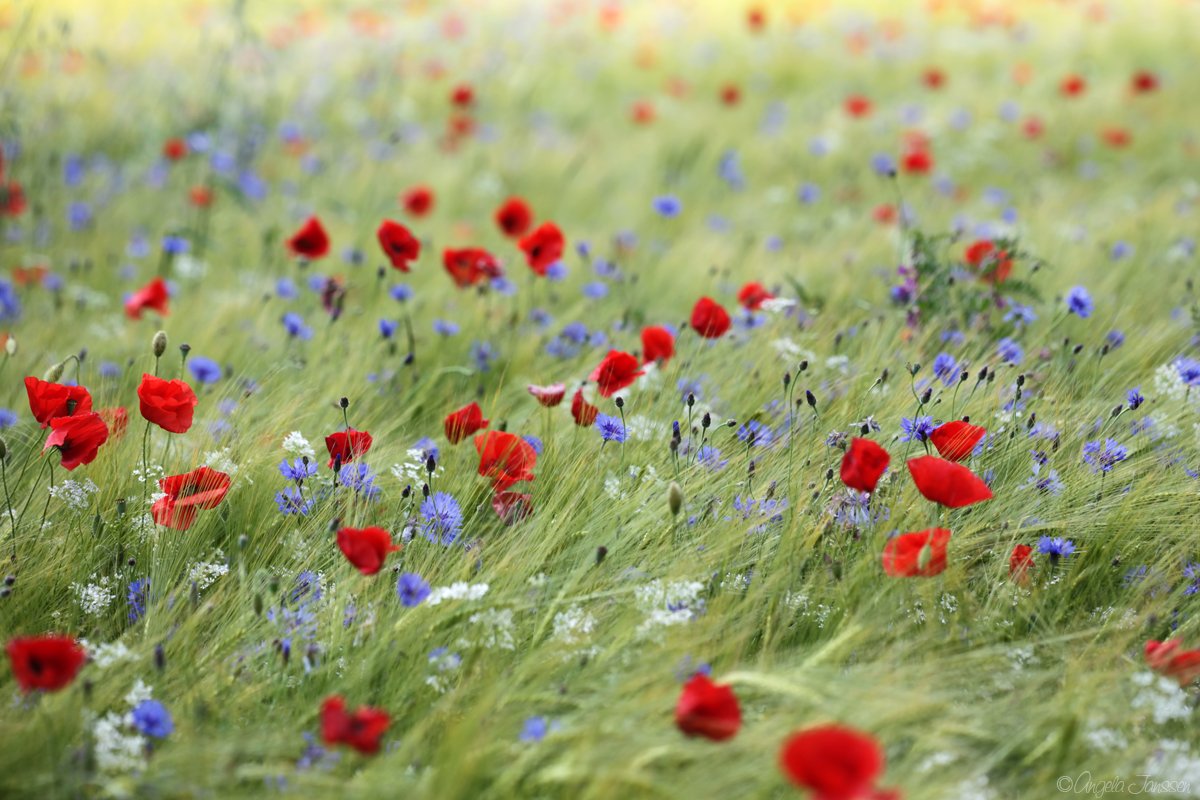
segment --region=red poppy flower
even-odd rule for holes
[[[451,140],[450,144],[456,147],[456,140],[462,137],[468,136],[475,131],[475,122],[473,118],[465,114],[454,114],[447,120],[448,134]]]
[[[737,299],[742,306],[752,311],[758,311],[764,301],[774,298],[774,295],[767,290],[760,282],[752,281],[745,284],[738,292]]]
[[[320,709],[322,738],[326,745],[346,744],[363,754],[373,754],[379,751],[381,737],[391,725],[391,719],[387,712],[376,708],[361,706],[352,713],[347,713],[344,699],[340,696],[331,696],[324,701]]]
[[[483,418],[481,410],[477,403],[473,402],[468,405],[446,416],[444,423],[445,434],[451,444],[457,444],[468,436],[488,427],[490,420]]]
[[[42,453],[54,446],[58,449],[61,459],[61,466],[70,471],[81,465],[90,464],[96,457],[99,447],[107,441],[109,433],[107,425],[98,413],[87,413],[55,418],[50,421],[51,432],[45,442]]]
[[[497,224],[505,236],[512,238],[517,238],[525,235],[533,223],[533,213],[528,203],[519,197],[509,197],[496,211],[494,217]]]
[[[600,396],[606,398],[623,389],[633,384],[637,377],[644,375],[644,371],[639,369],[639,363],[637,358],[630,354],[614,350],[610,350],[599,365],[593,371],[587,379],[597,383]]]
[[[891,204],[881,204],[872,209],[872,216],[875,221],[881,224],[888,225],[896,223],[898,215],[896,207]]]
[[[842,459],[840,470],[841,479],[846,486],[861,492],[871,493],[875,491],[878,482],[890,462],[890,456],[884,448],[872,440],[861,438],[854,438],[849,449]]]
[[[964,259],[967,265],[975,272],[979,274],[982,281],[996,285],[1002,283],[1011,275],[1013,264],[1006,250],[997,250],[993,242],[986,240],[978,240],[967,247],[964,253]]]
[[[1157,90],[1159,86],[1159,80],[1155,73],[1144,70],[1140,70],[1133,75],[1131,81],[1131,89],[1136,94],[1145,94],[1153,92]]]
[[[124,407],[115,407],[114,408],[98,409],[97,412],[109,428],[110,438],[114,442],[122,440],[127,430],[128,422],[128,409]]]
[[[650,326],[643,328],[641,334],[643,363],[656,362],[660,360],[665,363],[675,355],[675,338],[667,328],[659,326]]]
[[[736,85],[730,84],[723,87],[720,92],[720,98],[723,104],[731,106],[736,105],[740,102],[741,96],[740,88]]]
[[[1027,584],[1029,579],[1028,572],[1034,565],[1032,554],[1033,550],[1030,545],[1017,544],[1011,553],[1009,567],[1010,579],[1019,584]]]
[[[492,505],[494,510],[506,526],[510,526],[519,522],[532,515],[533,511],[532,504],[532,495],[509,491],[500,491],[493,496]]]
[[[40,284],[45,277],[49,274],[49,270],[44,266],[39,264],[29,268],[13,267],[11,274],[13,281],[21,287]]]
[[[206,186],[201,185],[192,187],[189,191],[189,200],[191,204],[199,208],[205,208],[211,206],[213,199],[213,192]]]
[[[946,81],[945,73],[941,70],[935,67],[927,70],[923,73],[922,81],[927,88],[935,90],[942,88]]]
[[[542,405],[549,408],[555,407],[560,404],[565,395],[566,387],[564,383],[556,383],[549,386],[529,385],[528,390],[538,401]]]
[[[69,386],[43,381],[31,376],[24,379],[31,412],[43,429],[49,426],[51,420],[60,417],[67,417],[77,414],[85,414],[92,411],[92,398],[86,388],[79,386]]]
[[[932,170],[934,164],[934,160],[931,154],[925,150],[914,150],[904,155],[901,161],[901,167],[904,172],[908,174],[918,174],[922,175],[927,174]]]
[[[1200,676],[1200,650],[1180,650],[1183,641],[1175,639],[1162,642],[1150,640],[1145,643],[1144,654],[1147,665],[1153,670],[1166,677],[1178,680],[1180,687],[1185,688]]]
[[[176,137],[168,139],[164,144],[162,152],[164,157],[172,161],[177,161],[185,157],[188,153],[188,147],[185,141],[180,138]]]
[[[1059,89],[1061,94],[1070,97],[1076,97],[1082,95],[1086,89],[1086,81],[1080,76],[1073,74],[1067,76],[1060,82]]]
[[[493,487],[496,492],[505,491],[518,482],[535,480],[532,470],[536,463],[536,453],[531,445],[519,436],[506,432],[493,431],[477,435],[474,440],[477,451],[480,456],[479,475],[493,479]]]
[[[571,408],[571,413],[577,425],[585,427],[589,427],[593,425],[599,412],[598,408],[590,404],[584,399],[582,388],[578,389],[573,397]]]
[[[499,262],[492,254],[481,248],[448,249],[443,250],[443,264],[446,271],[452,278],[458,288],[465,288],[489,279],[503,276],[503,270]]]
[[[378,573],[383,565],[388,553],[402,550],[401,546],[393,545],[391,535],[384,529],[377,527],[369,527],[362,529],[345,527],[337,531],[337,543],[339,548],[354,567],[365,575],[373,575]]]
[[[339,460],[343,466],[368,453],[373,443],[373,438],[369,432],[350,429],[344,432],[338,432],[327,436],[325,440],[330,459],[328,464],[329,468],[333,468],[335,460]]]
[[[6,648],[12,670],[19,685],[23,691],[28,692],[38,689],[48,692],[56,692],[66,687],[72,682],[87,659],[86,651],[71,637],[47,634],[39,636],[15,638],[9,641]]]
[[[474,101],[474,91],[472,85],[463,83],[457,86],[452,90],[450,98],[452,104],[456,106],[465,108],[471,106]]]
[[[529,266],[538,276],[544,276],[548,267],[561,257],[565,244],[563,236],[558,227],[552,222],[547,221],[528,235],[518,241],[518,246],[526,255]]]
[[[142,381],[137,390],[140,403],[140,414],[147,420],[172,433],[184,433],[189,430],[193,422],[194,409],[198,402],[196,395],[188,384],[181,380],[165,380],[144,372]]]
[[[200,509],[213,509],[220,504],[230,489],[231,481],[227,474],[203,466],[188,473],[165,477],[158,482],[159,488],[167,494],[154,503],[151,510],[155,523],[176,530],[184,531],[190,529]]]
[[[1108,127],[1102,131],[1101,136],[1104,142],[1109,146],[1115,148],[1122,148],[1128,146],[1132,141],[1132,135],[1127,129],[1119,127]]]
[[[873,106],[870,100],[862,95],[855,94],[848,96],[844,102],[844,109],[851,117],[862,118],[868,116],[872,111]]]
[[[421,244],[403,224],[390,220],[384,220],[377,230],[377,238],[384,253],[393,267],[403,272],[410,272],[410,262],[419,257]]]
[[[751,31],[755,33],[759,33],[765,28],[766,22],[766,15],[764,10],[758,7],[753,7],[747,10],[747,24]]]
[[[431,211],[435,203],[435,195],[429,187],[421,185],[405,191],[399,198],[401,204],[409,214],[415,217],[422,217]]]
[[[156,312],[162,317],[168,316],[169,294],[164,280],[160,277],[156,277],[143,287],[135,292],[126,300],[124,307],[127,317],[131,319],[141,319],[143,310],[148,308]]]
[[[1045,126],[1041,119],[1035,116],[1030,116],[1022,123],[1022,131],[1024,136],[1031,140],[1039,138],[1045,130]]]
[[[882,558],[883,568],[886,574],[892,577],[929,577],[937,575],[946,569],[946,546],[952,534],[948,529],[934,528],[925,531],[901,534],[889,539],[884,549]]]
[[[14,217],[20,216],[27,207],[27,201],[21,184],[15,180],[10,180],[5,184],[0,184],[0,215]]]
[[[316,216],[311,216],[286,242],[287,247],[293,255],[313,260],[319,259],[328,254],[330,246],[330,240],[323,226]]]
[[[976,446],[986,434],[986,429],[957,419],[942,425],[930,432],[929,438],[943,458],[955,462],[959,462],[970,456]]]
[[[684,686],[675,708],[675,721],[679,730],[689,737],[702,736],[713,741],[723,741],[733,738],[740,729],[742,717],[738,700],[731,687],[714,683],[704,675],[697,673]]]
[[[951,508],[962,507],[993,498],[993,494],[986,484],[964,466],[930,455],[908,460],[908,468],[919,491],[927,499]]]
[[[636,101],[631,108],[631,117],[634,122],[641,125],[646,125],[653,122],[656,115],[654,107],[649,101]]]
[[[731,324],[731,320],[724,308],[708,297],[701,297],[693,308],[689,324],[704,338],[719,338],[727,332]]]
[[[852,728],[836,725],[826,725],[810,728],[792,735],[785,741],[780,753],[781,768],[790,781],[797,786],[812,791],[815,800],[882,800],[899,797],[898,793],[884,791],[875,787],[875,782],[885,769],[885,757],[882,749],[872,737]]]

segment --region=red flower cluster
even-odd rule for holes
[[[1007,251],[997,249],[990,240],[978,240],[967,247],[964,253],[964,261],[971,270],[980,276],[980,280],[995,285],[1002,283],[1011,275],[1013,264]]]
[[[1152,640],[1145,642],[1144,655],[1147,665],[1153,670],[1166,677],[1177,680],[1181,688],[1185,688],[1200,676],[1200,650],[1180,650],[1183,641],[1177,639],[1163,642]]]
[[[848,727],[836,725],[826,725],[811,728],[794,734],[786,740],[780,754],[781,769],[792,783],[813,793],[815,800],[899,800],[899,792],[879,789],[874,785],[886,767],[884,753],[875,740],[868,735]]]
[[[92,398],[86,388],[78,386],[67,386],[43,381],[31,376],[24,380],[31,412],[43,429],[49,426],[52,420],[59,417],[67,417],[77,414],[82,415],[92,411]]]
[[[316,216],[311,216],[286,242],[288,249],[294,256],[303,257],[309,260],[319,259],[328,254],[330,247],[330,240],[322,224]]]
[[[858,94],[854,94],[847,97],[844,103],[844,108],[847,114],[856,118],[864,118],[870,115],[873,109],[873,105],[867,97]]]
[[[137,390],[140,403],[140,414],[148,421],[171,433],[184,433],[189,430],[193,422],[194,409],[198,402],[196,395],[187,383],[181,380],[164,380],[144,372],[142,381]]]
[[[420,243],[404,225],[391,220],[384,220],[380,225],[377,231],[377,238],[384,253],[394,268],[404,272],[410,272],[410,262],[417,259],[420,253]]]
[[[385,530],[378,527],[369,527],[362,529],[345,527],[337,531],[337,544],[350,563],[364,575],[373,575],[378,573],[383,565],[388,553],[399,551],[403,547],[392,544],[392,536]]]
[[[168,139],[164,144],[162,151],[164,157],[172,161],[177,161],[182,159],[188,155],[189,150],[185,141],[177,137]]]
[[[946,569],[946,548],[952,532],[942,528],[934,528],[919,532],[901,534],[890,539],[885,546],[882,559],[883,567],[886,574],[892,577],[929,577],[937,575]]]
[[[124,305],[125,314],[131,319],[141,319],[143,311],[148,308],[156,312],[163,317],[168,315],[169,294],[164,279],[156,277],[143,287],[129,296]]]
[[[326,745],[345,744],[364,754],[373,754],[379,751],[381,737],[391,725],[391,719],[387,712],[376,708],[361,706],[352,713],[347,713],[344,699],[340,696],[331,696],[324,701],[320,710],[322,738]]]
[[[481,248],[472,248],[454,249],[448,248],[443,251],[443,265],[446,271],[452,278],[458,288],[465,288],[490,279],[503,276],[503,269],[495,256]]]
[[[600,396],[606,398],[623,389],[633,384],[637,377],[644,375],[644,370],[639,369],[640,364],[637,358],[630,354],[611,349],[605,357],[589,376],[588,380],[597,382]]]
[[[435,196],[431,188],[420,185],[407,190],[400,195],[399,202],[409,214],[415,217],[423,217],[431,211],[435,203]]]
[[[687,737],[702,736],[713,741],[723,741],[733,738],[741,727],[742,717],[737,697],[729,686],[716,684],[703,674],[697,673],[685,685],[676,705],[675,714],[676,725]]]
[[[84,649],[71,637],[48,634],[40,636],[15,638],[9,641],[6,648],[12,670],[20,688],[27,693],[36,690],[55,692],[66,687],[72,682],[88,658]]]
[[[1080,96],[1086,91],[1087,85],[1085,80],[1080,75],[1072,74],[1065,77],[1059,84],[1059,89],[1061,94],[1068,97],[1076,97]]]
[[[153,504],[151,511],[155,523],[176,530],[188,530],[194,523],[199,510],[214,508],[220,504],[230,489],[231,481],[227,474],[203,466],[189,473],[165,477],[158,482],[159,487],[166,495]]]
[[[447,438],[451,444],[458,444],[468,436],[488,427],[490,420],[483,418],[481,409],[477,403],[473,402],[468,405],[446,416],[444,423],[444,430]]]

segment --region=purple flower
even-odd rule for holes
[[[1053,538],[1044,536],[1040,538],[1038,545],[1038,551],[1043,554],[1052,556],[1054,558],[1062,557],[1064,558],[1069,556],[1075,552],[1075,547],[1072,541],[1062,538]]]
[[[601,435],[604,441],[614,441],[620,443],[624,443],[627,437],[627,433],[624,424],[620,418],[604,414],[598,414],[593,425]]]
[[[1126,448],[1112,438],[1106,438],[1103,442],[1096,440],[1086,443],[1083,448],[1083,461],[1089,465],[1093,473],[1108,472],[1112,470],[1116,463],[1127,459],[1128,455]]]
[[[223,373],[221,366],[215,360],[202,356],[192,356],[187,363],[188,369],[196,380],[202,383],[214,383],[220,379]]]
[[[389,339],[393,336],[399,325],[398,321],[386,319],[380,319],[378,323],[380,331],[383,337]]]
[[[912,419],[902,418],[900,423],[903,434],[900,438],[900,442],[918,441],[922,442],[926,441],[935,428],[931,416],[926,415],[916,417]]]
[[[657,197],[653,200],[652,205],[653,210],[661,216],[665,218],[676,218],[682,211],[682,203],[678,197],[674,195],[669,194]]]
[[[997,347],[998,356],[1005,362],[1011,364],[1018,364],[1024,359],[1024,351],[1017,342],[1010,338],[1006,337],[999,341]]]
[[[1074,313],[1082,319],[1088,318],[1092,313],[1094,309],[1094,304],[1086,288],[1082,286],[1075,286],[1068,293],[1065,299],[1070,313]]]
[[[411,608],[420,605],[431,593],[431,587],[417,573],[405,572],[399,576],[396,592],[403,606]]]
[[[165,738],[173,732],[174,728],[172,717],[160,701],[152,699],[147,699],[138,704],[131,713],[133,726],[142,734],[154,738]]]

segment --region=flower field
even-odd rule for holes
[[[751,798],[1001,800],[1080,794],[1200,796],[1200,539],[1200,301],[1193,281],[1200,220],[1200,120],[1195,105],[1200,3],[1175,0],[1065,2],[733,0],[88,3],[48,0],[0,6],[0,490],[0,796],[7,798]]]

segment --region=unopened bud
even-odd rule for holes
[[[618,396],[615,400],[615,404],[618,409],[624,408],[625,403],[623,398]]]
[[[245,549],[248,544],[248,536],[245,534],[243,534],[238,537],[237,544],[239,550]]]
[[[163,645],[160,643],[156,645],[154,652],[154,659],[155,665],[160,672],[165,669],[165,657]]]
[[[1025,382],[1025,377],[1024,373],[1017,375],[1016,381],[1016,385],[1019,387],[1024,386]]]
[[[119,516],[124,516],[127,512],[127,502],[125,498],[120,498],[116,500],[116,511]]]
[[[711,416],[709,412],[706,412],[703,416],[701,422],[702,428],[706,429],[710,427],[711,423]]]
[[[785,390],[789,385],[791,381],[791,376],[789,372],[785,372],[782,380]]]
[[[932,388],[927,388],[920,398],[920,402],[922,405],[927,404],[930,402],[932,395]]]
[[[3,437],[0,437],[0,460],[4,459],[7,453],[7,445]]]
[[[919,570],[923,571],[928,567],[932,560],[933,554],[932,548],[928,542],[925,543],[919,552],[917,564]]]
[[[1121,412],[1123,408],[1123,404],[1119,404],[1112,409],[1111,416],[1112,418],[1116,418]]]
[[[682,490],[677,482],[672,481],[668,489],[668,504],[673,517],[678,516],[683,504],[683,495]]]
[[[826,470],[825,479],[827,481],[831,481],[834,475],[834,470],[831,468]]]
[[[348,408],[349,404],[348,398],[343,396],[340,400],[339,403],[340,408],[344,409]]]
[[[422,486],[422,494],[424,498],[428,498],[431,493],[430,488],[428,483],[424,483]]]
[[[9,334],[5,343],[5,350],[8,356],[12,357],[16,355],[18,351],[18,343],[15,337]]]
[[[807,404],[815,410],[817,405],[817,400],[815,396],[811,391],[806,389],[805,395]]]
[[[597,567],[601,565],[605,559],[607,555],[607,548],[603,546],[599,546],[596,551],[596,555],[595,564]]]
[[[909,368],[910,375],[914,376],[919,373],[922,365],[918,362],[910,365]]]
[[[255,593],[253,597],[253,609],[256,616],[261,616],[263,612],[264,603],[261,593]]]
[[[64,369],[64,363],[60,362],[50,367],[46,372],[43,379],[44,380],[51,383],[56,383],[61,379]]]
[[[103,519],[98,511],[94,516],[92,522],[92,533],[93,537],[98,537],[102,535],[104,527]]]
[[[689,392],[689,393],[686,399],[686,402],[689,408],[694,406],[695,402],[695,397],[693,393]]]
[[[869,425],[864,423],[860,428],[860,434],[865,437],[870,431]]]
[[[798,372],[802,373],[807,370],[808,366],[808,361],[803,359],[798,366]]]
[[[970,374],[968,370],[963,370],[960,375],[960,383],[964,382],[968,380]]]
[[[154,336],[152,340],[152,350],[155,357],[161,357],[165,351],[168,344],[168,337],[165,331],[159,330]]]
[[[1081,352],[1084,346],[1081,344],[1077,344],[1073,349],[1073,354],[1077,355]]]

